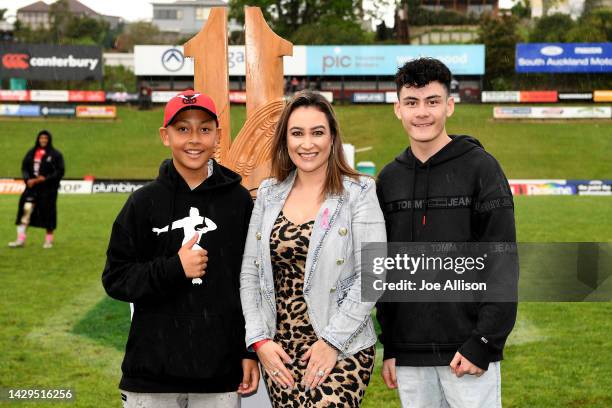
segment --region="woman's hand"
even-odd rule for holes
[[[256,353],[265,370],[273,381],[284,388],[294,387],[295,382],[292,375],[285,365],[286,364],[291,364],[293,361],[282,348],[280,345],[272,341],[268,341],[257,349]]]
[[[316,387],[325,381],[337,363],[338,351],[329,345],[324,341],[320,339],[309,348],[301,359],[304,362],[308,361],[308,365],[306,371],[306,375],[302,381],[302,385],[305,385],[307,391]]]

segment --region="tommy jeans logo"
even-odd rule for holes
[[[22,70],[28,69],[30,65],[28,61],[30,55],[24,54],[5,54],[2,58],[2,62],[3,66],[7,69],[24,69]]]
[[[470,196],[454,196],[452,197],[441,197],[431,198],[427,200],[427,207],[431,209],[448,209],[471,208],[473,203],[473,198]],[[393,212],[409,210],[413,208],[416,209],[423,209],[425,204],[425,200],[421,199],[415,200],[399,200],[387,203],[384,206],[386,212]]]

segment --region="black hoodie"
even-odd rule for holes
[[[161,164],[158,178],[132,194],[128,199],[113,225],[102,282],[107,293],[115,299],[134,303],[134,312],[122,367],[121,389],[134,392],[211,393],[236,391],[242,379],[242,358],[254,358],[253,354],[247,353],[244,341],[244,323],[239,294],[239,277],[244,246],[253,203],[248,191],[240,185],[241,179],[239,175],[213,161],[213,174],[192,191],[176,170],[171,160],[167,160]],[[209,230],[200,236],[199,245],[208,251],[208,262],[202,285],[195,285],[185,276],[178,253],[186,234],[192,237],[194,224],[197,231]],[[185,217],[193,217],[194,223],[186,231],[182,227]]]
[[[36,203],[30,219],[29,226],[45,228],[49,230],[56,230],[57,222],[57,211],[56,204],[60,182],[64,175],[65,170],[63,157],[60,151],[53,147],[51,132],[45,131],[40,131],[36,139],[35,146],[28,151],[24,157],[21,169],[24,182],[37,177],[37,175],[45,177],[44,181],[35,185],[31,188],[27,187],[21,196],[16,217],[15,224],[20,226],[25,202],[30,201]],[[41,148],[40,142],[40,138],[43,134],[48,136],[48,145],[44,148],[45,153],[40,162],[40,166],[36,175],[34,169],[34,158],[36,150]]]
[[[388,242],[516,242],[512,195],[506,178],[498,162],[486,152],[478,140],[468,136],[450,136],[452,140],[425,163],[421,163],[408,148],[381,171],[377,185],[379,200],[385,216]],[[516,303],[378,303],[377,316],[382,328],[381,341],[384,345],[384,359],[396,358],[396,364],[402,366],[440,366],[449,364],[457,351],[477,366],[486,370],[489,363],[503,359],[503,348],[516,320]]]

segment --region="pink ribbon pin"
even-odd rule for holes
[[[327,208],[325,208],[323,212],[322,225],[323,229],[328,230],[330,226],[329,223],[329,209]]]

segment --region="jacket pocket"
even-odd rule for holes
[[[126,349],[126,354],[121,368],[125,374],[133,376],[152,376],[158,378],[170,377],[177,378],[205,379],[229,375],[241,369],[242,343],[243,339],[238,326],[239,319],[218,315],[196,316],[176,316],[160,314],[148,314],[136,313],[132,323]]]
[[[349,291],[351,286],[358,276],[355,274],[349,277],[342,280],[339,280],[336,286],[336,301],[339,307],[346,297]]]

